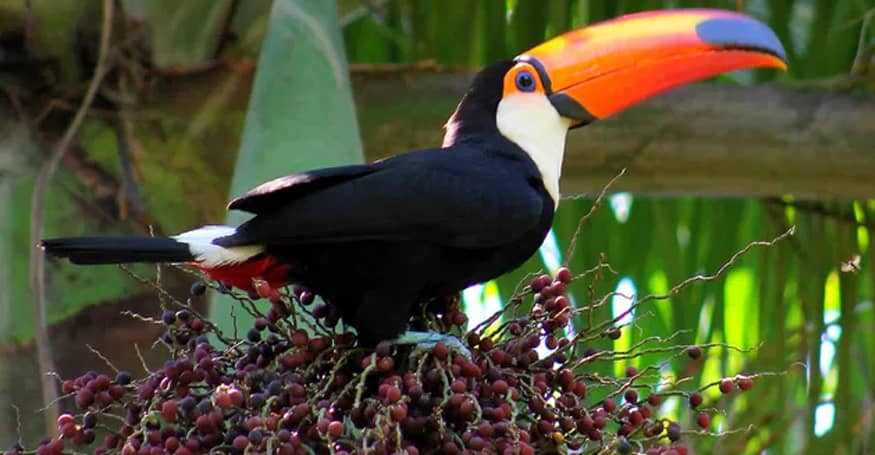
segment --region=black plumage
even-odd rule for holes
[[[526,152],[500,134],[496,125],[496,108],[501,98],[501,79],[511,64],[503,61],[481,71],[450,121],[448,134],[452,136],[447,147],[403,154],[370,164],[331,168],[285,177],[267,183],[231,203],[228,207],[253,212],[256,216],[239,227],[234,235],[215,240],[221,246],[266,245],[266,253],[292,266],[292,277],[340,308],[343,319],[357,328],[363,341],[370,342],[396,337],[404,330],[414,305],[496,277],[519,266],[537,250],[552,223],[554,203],[544,187],[537,167]]]
[[[287,281],[304,285],[340,309],[342,318],[357,329],[361,341],[368,344],[396,337],[406,329],[414,306],[457,292],[470,285],[489,280],[518,267],[538,249],[552,222],[555,202],[545,188],[538,168],[527,152],[501,134],[496,121],[497,109],[503,94],[503,78],[514,62],[506,61],[487,66],[476,77],[448,123],[444,147],[403,154],[373,163],[320,169],[275,179],[230,202],[229,208],[256,214],[238,228],[220,228],[231,235],[209,238],[209,227],[169,239],[137,238],[95,238],[46,240],[41,244],[47,252],[83,264],[130,262],[198,262],[206,272],[223,268],[225,277],[241,262],[273,258],[288,268]],[[235,247],[247,247],[258,245],[251,258],[235,259]],[[212,264],[208,261],[217,244],[221,253]],[[237,281],[249,284],[249,275]]]

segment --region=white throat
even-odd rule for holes
[[[499,103],[496,116],[497,127],[501,134],[524,150],[536,164],[546,190],[554,201],[554,208],[558,205],[560,198],[559,183],[564,155],[566,135],[571,121],[562,117],[543,94],[533,93],[517,93],[505,97]]]

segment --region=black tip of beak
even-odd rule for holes
[[[771,54],[786,62],[787,58],[786,52],[779,39],[769,27],[758,21],[746,18],[725,17],[710,19],[702,22],[696,26],[696,33],[702,41],[713,45],[736,49],[749,49]]]

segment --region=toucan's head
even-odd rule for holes
[[[758,67],[785,68],[786,54],[779,40],[768,26],[745,15],[726,11],[700,10],[666,10],[632,14],[565,33],[521,54],[511,61],[498,62],[483,69],[475,78],[469,90],[448,123],[444,144],[450,145],[466,134],[496,129],[505,137],[518,145],[532,157],[541,172],[544,184],[558,203],[558,182],[567,130],[611,115],[649,97],[674,87],[729,71]]]

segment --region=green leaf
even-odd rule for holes
[[[172,0],[124,0],[125,8],[143,12],[146,21],[151,31],[153,63],[160,68],[177,67],[189,67],[202,65],[214,59],[224,28],[228,22],[232,4],[232,0],[187,0],[183,2]]]
[[[333,2],[278,0],[273,4],[268,31],[262,46],[239,153],[230,191],[232,197],[240,194],[268,179],[291,173],[363,160],[350,88],[346,59],[342,48],[336,8]],[[222,298],[214,300],[211,313],[216,323],[224,330],[231,330],[233,323],[227,306],[234,303]],[[244,213],[230,213],[228,223],[236,224],[248,217]],[[238,318],[238,326],[247,327],[245,318]]]

